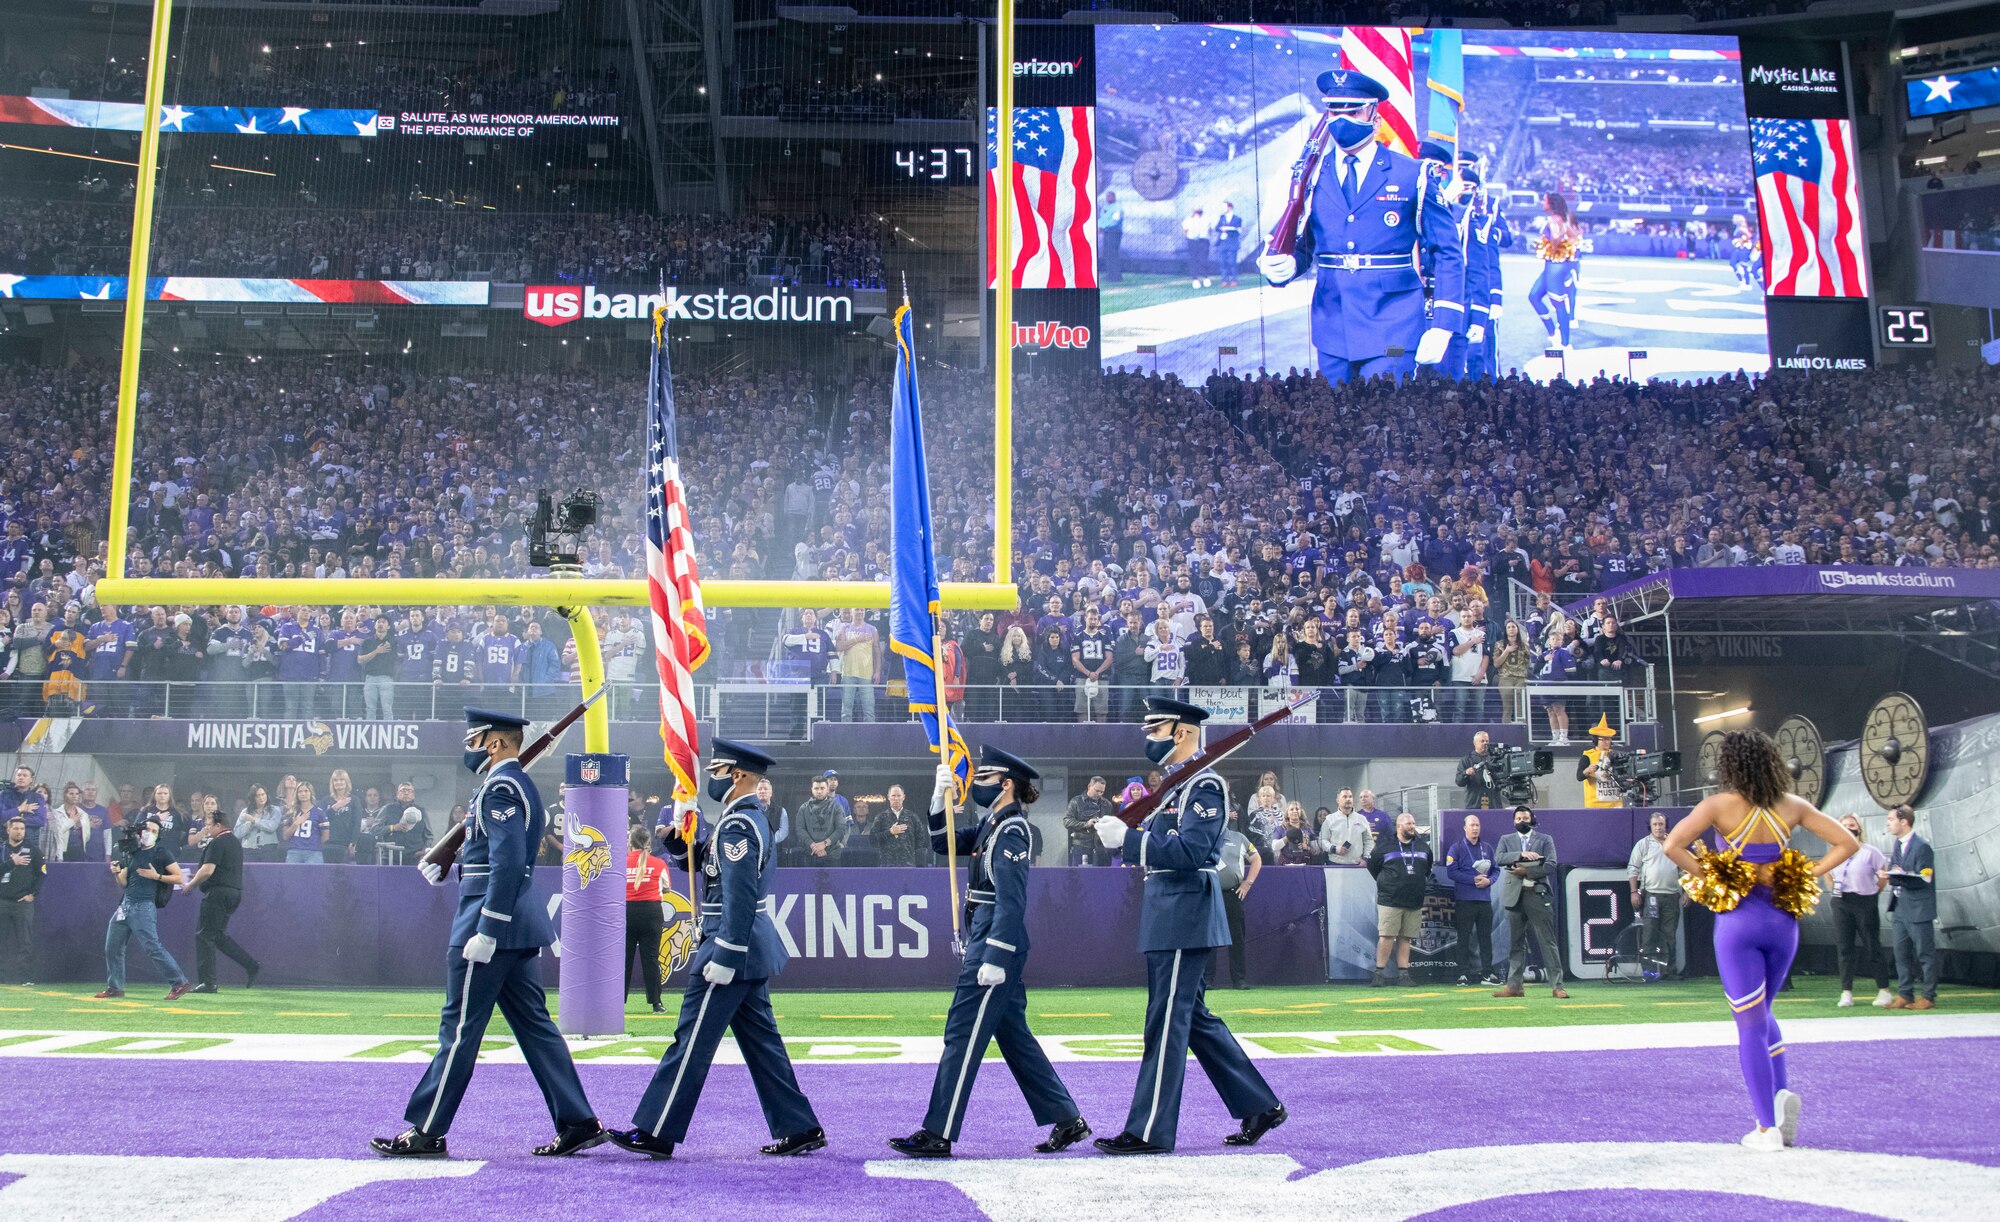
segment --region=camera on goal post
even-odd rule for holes
[[[1549,750],[1536,750],[1504,743],[1495,743],[1489,746],[1486,778],[1494,793],[1502,802],[1512,805],[1531,804],[1536,800],[1534,779],[1551,774],[1554,769],[1554,753]]]
[[[1655,754],[1640,750],[1613,750],[1608,757],[1609,770],[1624,803],[1636,807],[1649,806],[1655,801],[1666,780],[1678,777],[1681,769],[1680,752],[1671,751]]]

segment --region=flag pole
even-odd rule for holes
[[[938,755],[941,764],[950,767],[951,732],[949,706],[945,693],[943,670],[944,652],[940,602],[933,597],[928,604],[933,629],[931,658],[934,692],[939,720]],[[954,954],[962,960],[965,953],[956,860],[956,821],[957,811],[955,769],[954,782],[946,787],[944,812],[946,819],[945,833],[950,911],[953,931],[952,942]],[[902,297],[905,310],[911,309],[906,272],[902,276]],[[925,547],[931,547],[931,541],[926,538]],[[913,350],[908,357],[914,361]]]
[[[700,900],[696,888],[695,843],[699,827],[699,792],[692,778],[687,779],[689,790],[685,799],[693,805],[687,815],[678,817],[676,829],[682,838],[686,867],[686,894],[697,943],[702,931],[702,917]],[[666,311],[663,305],[654,310],[654,341],[653,378],[670,377],[671,372],[665,335]],[[679,789],[681,778],[676,774],[672,798],[677,808],[682,799]],[[664,299],[664,274],[662,270],[660,277],[660,293]],[[649,403],[649,421],[653,414]]]

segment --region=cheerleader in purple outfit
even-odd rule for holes
[[[1785,1047],[1771,1007],[1798,949],[1798,920],[1812,910],[1818,898],[1818,880],[1858,850],[1858,842],[1844,827],[1790,791],[1790,776],[1774,742],[1759,731],[1728,733],[1721,746],[1716,773],[1720,791],[1703,800],[1671,832],[1664,850],[1686,873],[1682,886],[1694,900],[1716,912],[1714,943],[1720,978],[1737,1026],[1739,1062],[1757,1124],[1740,1142],[1753,1150],[1779,1151],[1794,1144],[1802,1100],[1788,1085]],[[1827,843],[1828,851],[1817,863],[1786,845],[1795,829],[1802,827]],[[1725,847],[1719,852],[1705,852],[1699,838],[1712,829]]]

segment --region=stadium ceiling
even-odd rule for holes
[[[401,15],[442,15],[476,17],[523,17],[547,15],[561,10],[563,0],[439,0],[435,3],[425,3],[421,0],[316,0],[308,6],[275,0],[176,0],[176,9],[250,9],[294,15],[309,7],[312,12],[365,12]],[[154,0],[109,0],[125,6],[151,8]]]

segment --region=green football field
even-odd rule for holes
[[[1209,991],[1209,1006],[1240,1032],[1283,1032],[1617,1024],[1722,1020],[1728,1013],[1715,981],[1643,985],[1572,984],[1569,1000],[1552,999],[1544,986],[1519,999],[1495,999],[1488,988],[1317,986]],[[121,1000],[94,1001],[92,985],[0,987],[0,1032],[74,1030],[159,1033],[395,1035],[434,1035],[443,993],[425,990],[334,991],[236,988],[166,1004],[160,985],[140,985]],[[776,1015],[788,1037],[939,1035],[949,995],[941,992],[813,993],[775,992]],[[1031,989],[1028,1014],[1037,1034],[1048,1036],[1138,1033],[1142,1028],[1144,991],[1128,989]],[[1837,985],[1826,978],[1801,978],[1778,1001],[1780,1017],[1868,1016],[1892,1023],[1901,1016],[1863,1004],[1849,1010],[1836,1009]],[[1948,986],[1938,996],[1941,1013],[2000,1013],[2000,991]],[[636,995],[628,1009],[628,1031],[636,1035],[671,1033],[679,994],[670,992],[667,1014],[653,1014]]]

